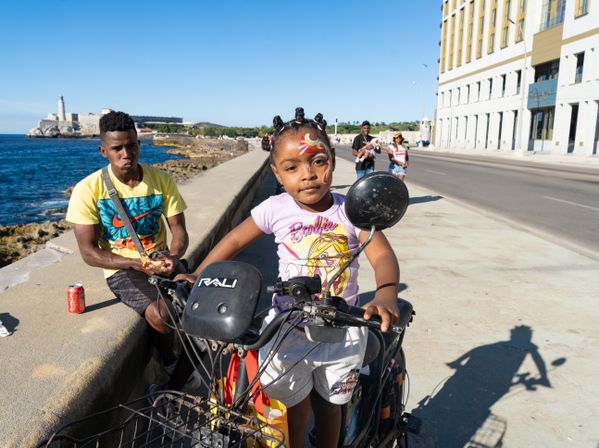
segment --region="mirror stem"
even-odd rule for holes
[[[330,288],[340,276],[343,272],[362,252],[365,248],[371,241],[377,228],[373,225],[371,227],[370,233],[366,240],[359,246],[357,250],[341,267],[328,284],[326,293],[323,296],[324,299],[330,297]]]

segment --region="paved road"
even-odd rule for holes
[[[548,165],[535,166],[510,159],[505,161],[480,157],[466,157],[452,158],[425,153],[416,154],[413,150],[410,156],[411,164],[407,181],[426,187],[443,196],[452,197],[519,223],[527,227],[550,235],[556,242],[582,249],[587,253],[599,254],[599,176],[588,171]],[[348,146],[339,146],[336,151],[339,156],[348,160],[353,158]],[[377,160],[377,169],[387,169],[386,157],[380,156]]]

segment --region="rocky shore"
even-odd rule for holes
[[[187,136],[171,135],[154,138],[155,145],[174,147],[167,152],[187,157],[183,159],[171,160],[154,165],[171,174],[179,184],[201,172],[248,151],[248,144],[246,140],[220,139],[199,139]],[[62,221],[14,225],[10,226],[0,226],[0,268],[14,262],[43,248],[47,241],[58,236],[65,231],[70,229],[71,225],[64,220]],[[72,186],[64,192],[66,196],[70,196]]]

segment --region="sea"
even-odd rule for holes
[[[0,134],[0,226],[49,221],[56,221],[64,218],[68,201],[64,194],[65,190],[86,176],[107,164],[107,160],[103,158],[98,150],[99,139],[29,138],[23,135]],[[141,141],[140,154],[140,162],[149,164],[158,163],[171,159],[177,159],[182,157],[166,153],[169,148],[153,145],[151,141]]]

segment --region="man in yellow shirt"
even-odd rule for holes
[[[186,205],[171,176],[151,166],[139,163],[139,144],[134,122],[128,114],[121,112],[110,112],[100,119],[100,152],[109,162],[108,172],[125,210],[147,254],[160,253],[157,263],[143,263],[109,194],[100,169],[76,184],[70,199],[66,219],[74,225],[74,231],[83,260],[89,265],[102,268],[109,287],[121,301],[143,316],[151,328],[151,339],[163,357],[163,364],[173,370],[176,363],[171,330],[165,323],[169,321],[167,303],[162,300],[158,301],[156,289],[146,281],[150,275],[171,276],[177,263],[187,249],[188,239],[183,212]],[[170,245],[167,244],[165,219],[172,236]]]

